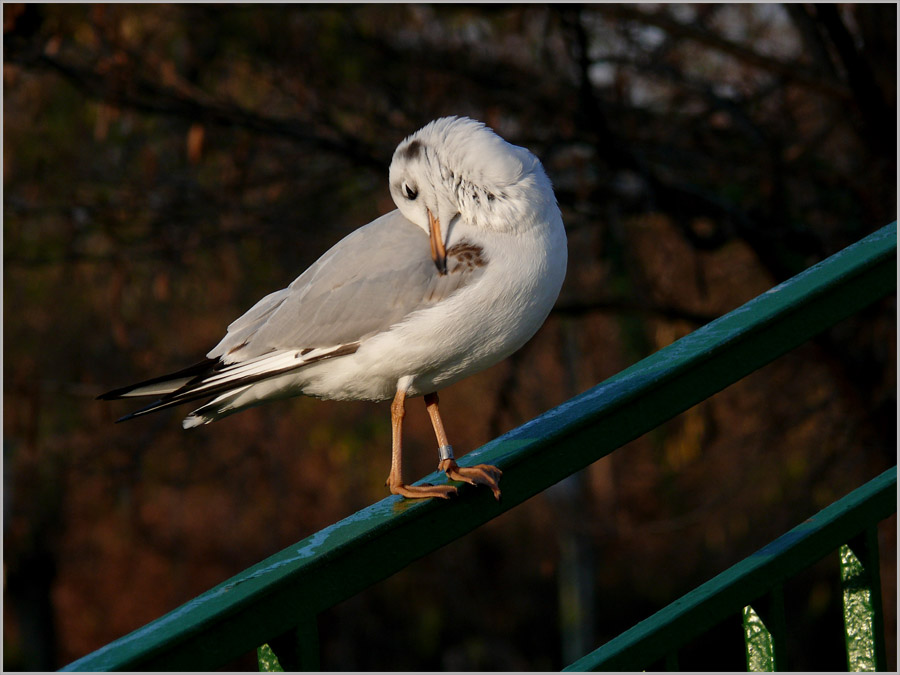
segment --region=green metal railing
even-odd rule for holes
[[[747,669],[754,671],[785,670],[786,622],[784,612],[783,583],[830,553],[840,550],[840,573],[843,585],[845,634],[847,640],[848,670],[886,670],[876,527],[878,522],[896,511],[897,468],[894,467],[825,509],[765,547],[569,666],[565,671],[641,671],[663,658],[671,666],[677,663],[677,650],[731,615],[742,613],[747,653]]]
[[[66,666],[65,670],[210,670],[264,645],[259,656],[274,665],[274,654],[286,670],[318,669],[317,615],[481,525],[705,399],[888,293],[896,289],[896,223],[884,228],[659,351],[582,394],[463,457],[459,464],[490,463],[504,470],[503,501],[495,502],[489,493],[461,486],[459,499],[407,501],[392,495],[268,558],[143,627]],[[437,472],[425,477],[422,482],[439,483],[446,478]]]

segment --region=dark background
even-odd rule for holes
[[[8,669],[56,668],[144,624],[251,564],[386,495],[390,440],[388,404],[322,402],[305,398],[263,406],[189,433],[180,429],[186,407],[115,426],[130,405],[94,401],[104,390],[191,364],[217,342],[227,324],[265,294],[283,287],[346,233],[392,208],[386,173],[395,144],[433,118],[450,114],[472,115],[541,158],[555,186],[571,244],[568,277],[555,311],[529,345],[503,363],[440,393],[447,431],[460,454],[554,406],[896,218],[896,5],[299,6],[4,5],[4,666]],[[888,298],[495,521],[324,614],[320,620],[324,669],[554,670],[626,629],[896,463],[896,303]],[[803,670],[844,669],[836,553],[788,586],[789,668]],[[681,657],[685,669],[743,669],[738,620],[707,636]],[[896,520],[880,528],[890,668],[896,668]],[[437,458],[425,409],[413,400],[405,433],[412,476],[432,472]],[[573,629],[559,599],[573,582],[584,621]]]

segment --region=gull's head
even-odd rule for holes
[[[502,232],[509,232],[549,225],[552,220],[560,218],[552,188],[539,160],[527,149],[510,144],[482,123],[465,117],[446,117],[435,120],[402,141],[395,151],[389,173],[391,195],[402,214],[429,234],[432,254],[439,271],[445,272],[446,246],[457,223],[461,221],[471,226]]]

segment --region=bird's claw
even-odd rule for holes
[[[440,462],[439,469],[445,472],[450,479],[465,482],[474,485],[484,485],[490,488],[496,500],[500,500],[501,492],[499,488],[499,481],[503,472],[498,468],[491,465],[481,464],[471,467],[459,467],[453,459],[447,459]]]

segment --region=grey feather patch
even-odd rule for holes
[[[274,350],[291,350],[351,344],[388,329],[414,312],[444,299],[476,278],[487,261],[479,247],[461,242],[447,252],[456,263],[449,275],[439,275],[433,263],[427,234],[395,210],[350,234],[334,246],[287,288],[267,296],[229,326],[228,334],[208,355],[213,358],[223,357],[228,362],[253,358]],[[233,356],[228,352],[237,348]]]

